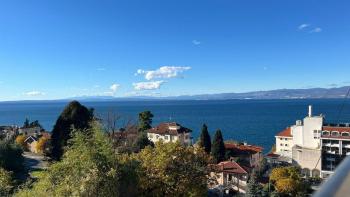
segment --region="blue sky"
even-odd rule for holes
[[[286,88],[328,87],[350,85],[350,22],[349,1],[313,0],[267,1],[233,0],[168,0],[110,1],[70,0],[50,1],[42,0],[0,1],[0,100],[51,99],[85,95],[111,95],[120,97],[134,95],[155,95],[159,96],[230,92],[240,92]]]

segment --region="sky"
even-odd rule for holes
[[[336,87],[350,85],[350,1],[318,0],[148,0],[127,0],[123,1],[111,0],[62,0],[58,1],[36,0],[0,1],[0,100],[19,100],[56,99],[80,96],[114,96],[119,97],[144,95],[161,96],[187,95],[230,92],[241,92],[287,88]]]

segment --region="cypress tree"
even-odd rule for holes
[[[89,109],[82,105],[77,101],[71,101],[65,108],[61,114],[58,118],[52,132],[51,141],[52,145],[51,156],[54,160],[59,160],[63,154],[63,150],[67,143],[67,142],[71,137],[72,128],[81,130],[85,130],[89,128],[89,125],[93,118],[93,109]]]
[[[211,151],[211,139],[209,134],[208,129],[206,124],[203,124],[202,129],[199,140],[198,145],[203,148],[204,148],[205,152],[207,152],[209,155]]]
[[[217,163],[218,163],[224,160],[225,158],[225,149],[224,142],[221,131],[222,130],[218,129],[215,134],[214,137],[211,150],[211,153]]]
[[[138,128],[139,132],[142,132],[152,128],[152,118],[155,116],[150,112],[152,111],[145,111],[140,113],[139,114],[139,124]]]

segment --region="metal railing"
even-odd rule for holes
[[[349,197],[350,195],[350,157],[347,157],[336,169],[334,173],[320,188],[320,190],[316,192],[313,196],[316,197]]]

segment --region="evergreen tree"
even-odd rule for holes
[[[255,172],[253,172],[247,184],[247,191],[246,196],[249,197],[259,197],[263,195],[263,188],[259,183],[257,179],[257,176]]]
[[[209,154],[211,151],[211,139],[209,134],[208,129],[206,124],[203,124],[201,133],[200,138],[198,144],[200,147],[204,148],[205,152]]]
[[[89,109],[82,105],[77,101],[73,101],[67,105],[57,120],[52,133],[52,146],[51,157],[56,160],[59,160],[63,154],[63,148],[67,145],[67,141],[71,138],[71,134],[72,128],[84,131],[89,128],[89,124],[93,118],[93,109]]]
[[[152,118],[155,116],[149,111],[146,111],[139,113],[139,123],[138,130],[141,132],[145,131],[152,128],[151,126],[152,124]]]
[[[225,149],[224,142],[220,128],[219,130],[217,130],[214,136],[213,142],[212,144],[211,153],[217,163],[218,163],[224,160],[225,158]]]
[[[25,128],[29,128],[30,124],[28,117],[27,119],[26,117],[23,127]]]

